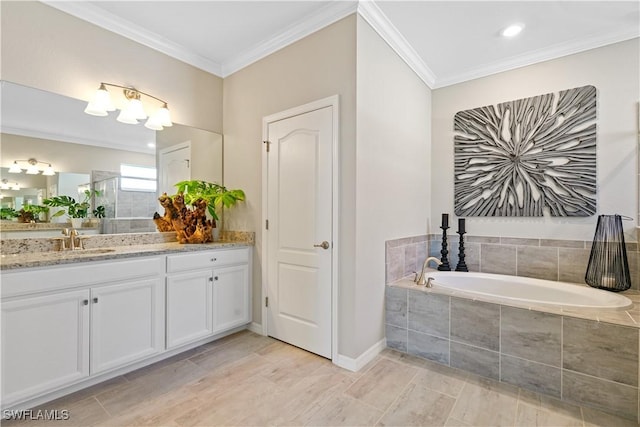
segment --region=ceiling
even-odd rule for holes
[[[640,1],[405,1],[401,0],[371,1],[217,1],[44,1],[49,5],[129,38],[219,76],[224,77],[344,17],[357,11],[431,88],[441,87],[640,36]],[[498,33],[514,21],[526,25],[521,34],[511,39],[504,38]]]

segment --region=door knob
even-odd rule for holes
[[[326,250],[327,249],[331,246],[330,245],[327,241],[324,241],[320,244],[315,244],[312,246],[322,248]]]

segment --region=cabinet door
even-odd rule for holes
[[[248,323],[250,319],[249,314],[249,268],[247,264],[234,266],[217,268],[214,271],[213,293],[214,311],[213,315],[214,321],[214,332],[218,332]]]
[[[79,290],[44,296],[27,297],[1,303],[2,317],[2,405],[6,406],[29,397],[64,386],[89,375],[89,290]]]
[[[166,293],[167,307],[166,332],[167,348],[173,348],[213,334],[212,316],[213,297],[212,293],[213,283],[213,275],[211,270],[201,270],[195,272],[169,275],[167,279]]]
[[[98,373],[124,365],[160,352],[164,349],[164,286],[159,278],[128,282],[91,289],[91,374]]]

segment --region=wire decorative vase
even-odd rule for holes
[[[599,215],[586,273],[585,280],[589,286],[615,292],[627,290],[631,287],[630,274],[622,224],[622,219],[620,215]]]

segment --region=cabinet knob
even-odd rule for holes
[[[212,282],[213,282],[213,277],[209,277],[209,281]]]
[[[86,306],[86,305],[90,304],[89,303],[88,299],[84,299],[82,302],[82,304]]]
[[[93,303],[98,303],[98,298],[96,297],[93,298]]]
[[[215,276],[214,279],[216,281],[218,281],[218,276]]]
[[[217,258],[213,257],[215,258],[211,258],[211,262],[213,262],[217,261]]]

